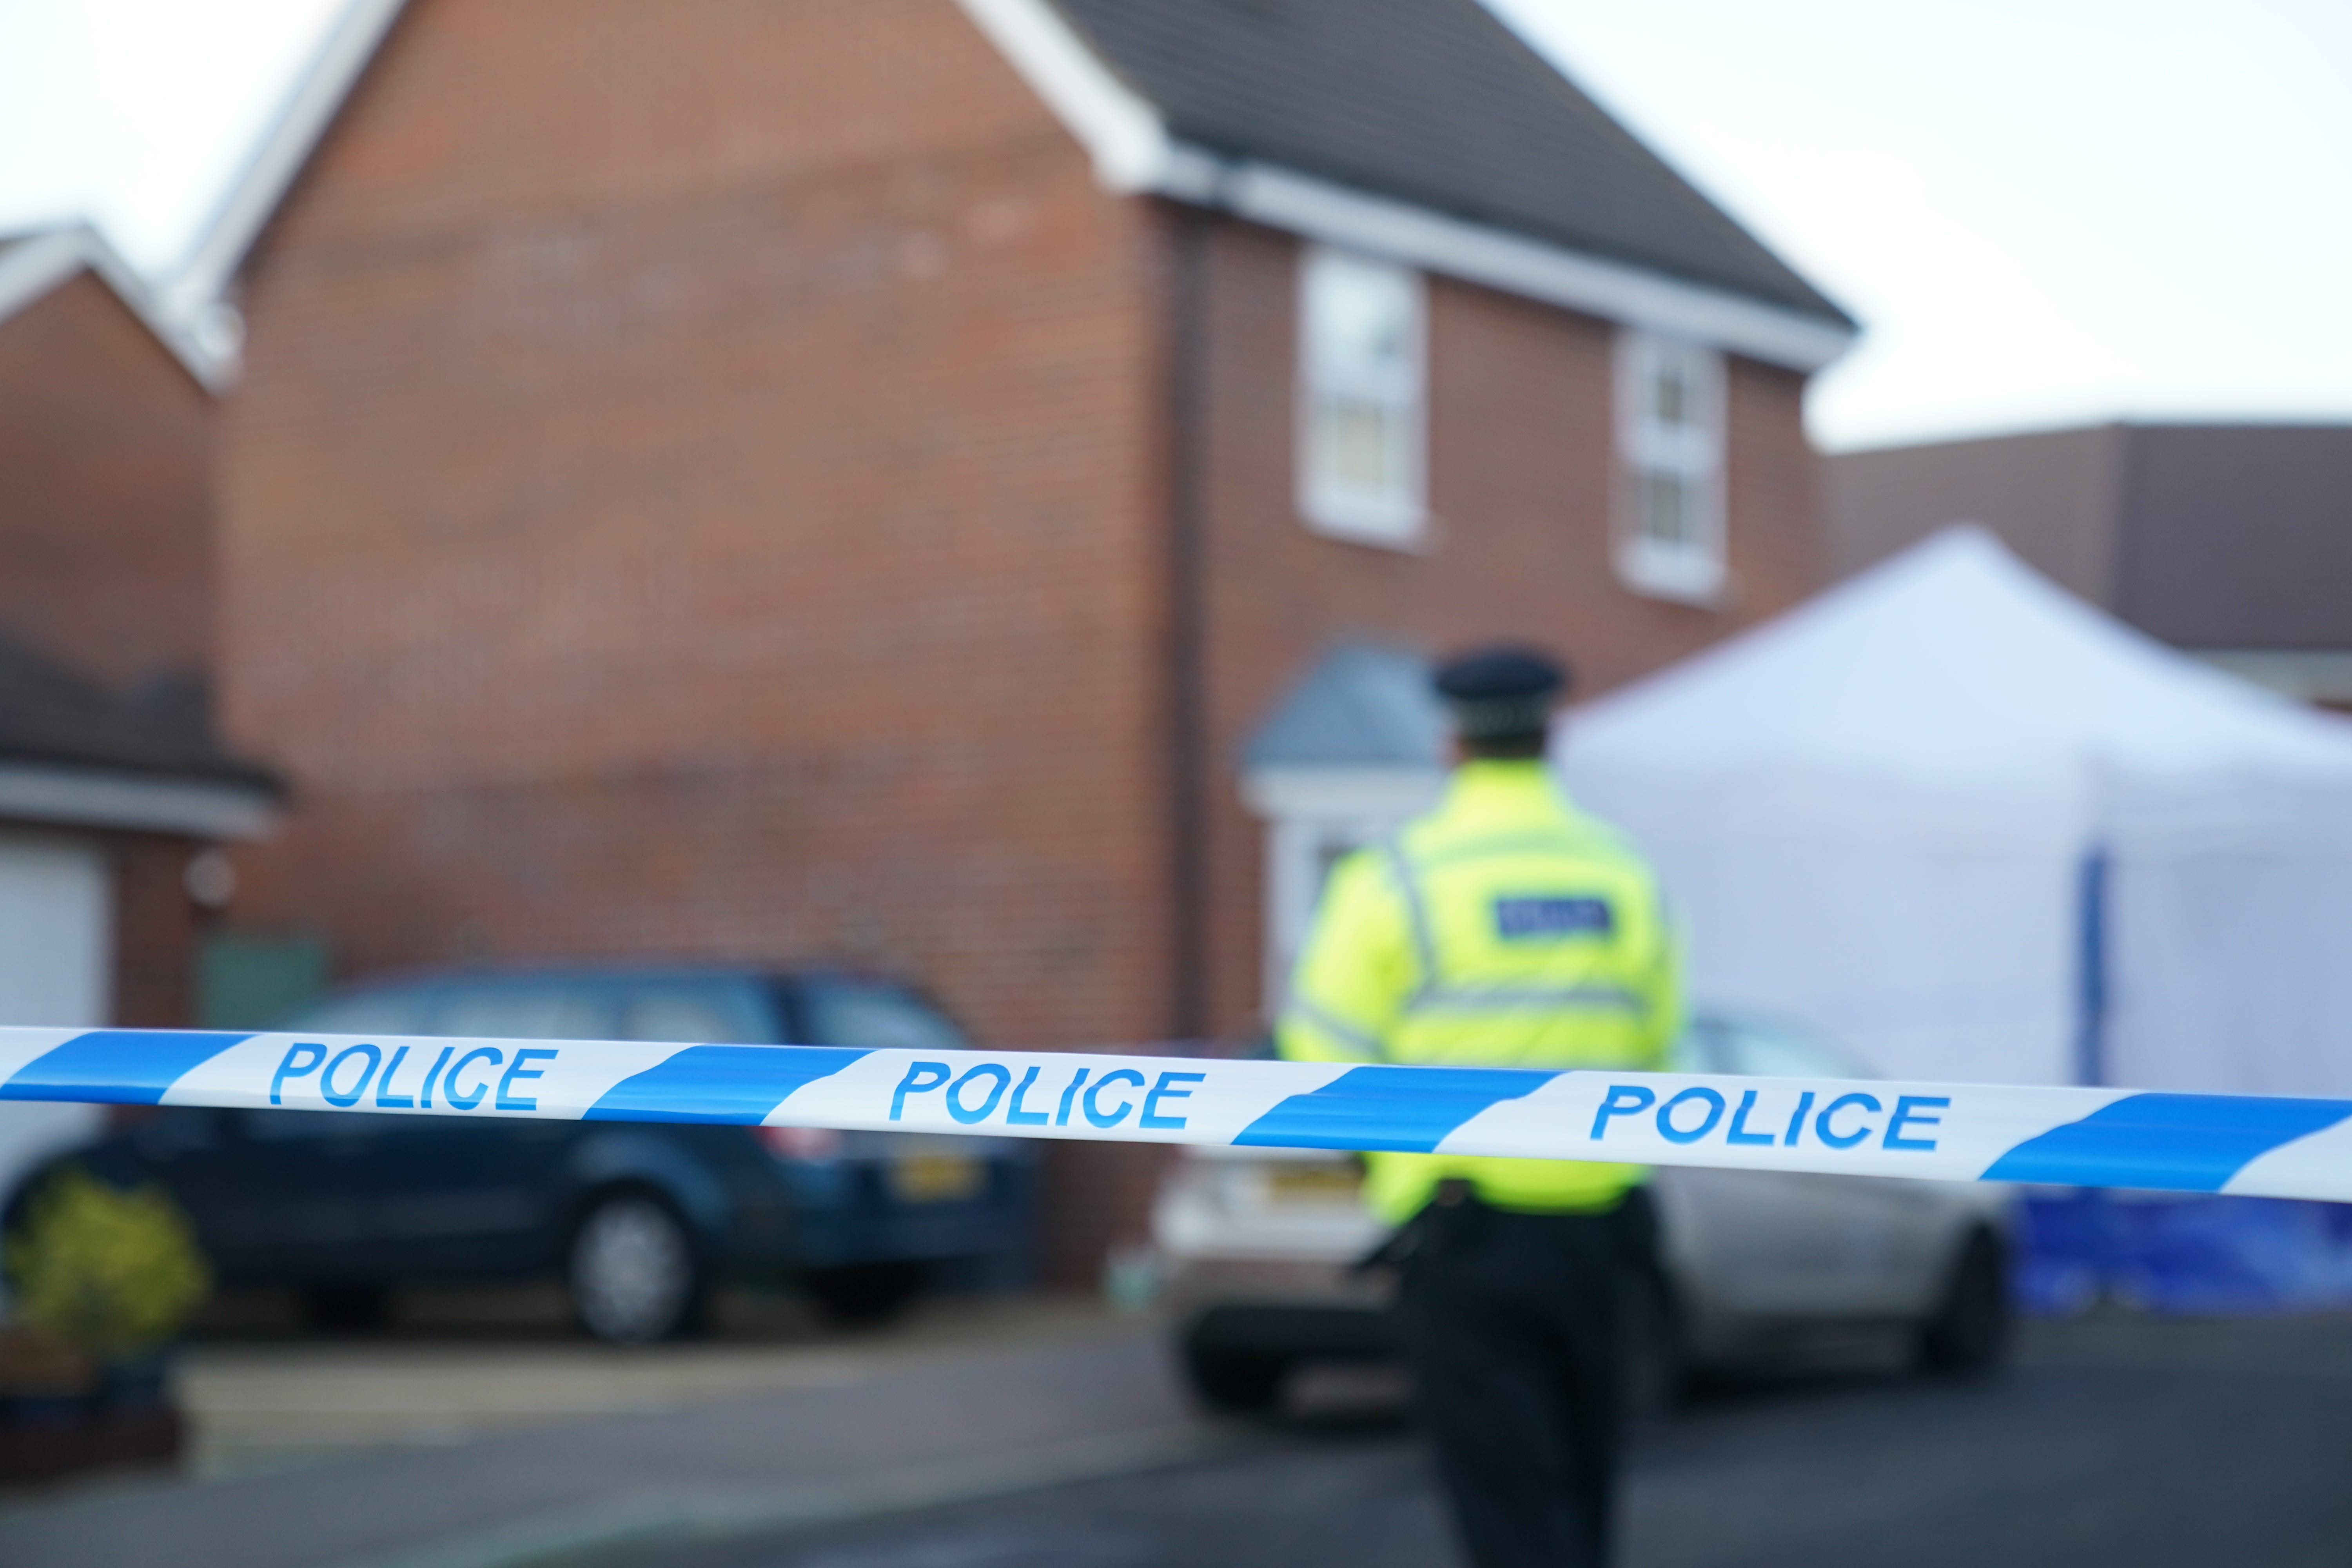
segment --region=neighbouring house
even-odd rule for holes
[[[298,778],[302,802],[280,837],[245,854],[240,920],[325,931],[344,971],[506,956],[838,959],[916,976],[992,1041],[1037,1046],[1245,1037],[1260,1026],[1304,866],[1364,817],[1366,780],[1343,714],[1268,721],[1444,646],[1509,636],[1558,645],[1603,689],[1792,605],[1827,578],[1803,389],[1853,338],[1853,323],[1473,0],[362,0],[324,53],[193,269],[243,310],[246,364],[220,442],[221,693],[227,731]],[[1066,1268],[1138,1215],[1144,1155],[1069,1149],[1058,1233]]]
[[[1834,569],[1843,577],[1955,521],[1984,523],[2043,574],[2142,631],[2225,668],[2299,699],[2352,708],[2352,425],[2122,424],[1853,452],[1827,459],[1827,508]]]
[[[208,729],[205,694],[213,606],[209,531],[212,399],[233,368],[229,353],[181,331],[92,230],[72,225],[0,240],[0,1025],[183,1026],[194,1022],[192,985],[205,905],[226,896],[227,867],[213,846],[260,834],[274,816],[281,791],[273,776],[221,751]],[[89,1107],[0,1105],[0,1193],[25,1160],[93,1123]]]
[[[194,698],[209,660],[215,594],[210,554],[215,397],[234,374],[234,348],[183,330],[93,229],[79,224],[0,238],[0,627],[112,686],[166,700]]]

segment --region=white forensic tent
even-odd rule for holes
[[[1560,744],[1569,787],[1585,805],[1626,826],[1654,857],[1692,933],[1692,991],[1707,1001],[1802,1016],[1851,1040],[1884,1071],[1910,1078],[2048,1083],[2084,1079],[2150,1088],[2352,1095],[2352,725],[2221,674],[2123,626],[2034,574],[1980,528],[1949,529],[1784,616],[1570,714]]]

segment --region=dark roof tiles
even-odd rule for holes
[[[181,782],[218,783],[282,795],[282,784],[268,771],[219,752],[187,692],[158,690],[160,700],[142,703],[116,696],[47,656],[0,636],[0,763],[27,763],[157,776]]]
[[[1174,137],[1227,155],[1253,158],[1851,326],[1847,316],[1655,155],[1475,0],[1054,0],[1107,64],[1163,114]]]

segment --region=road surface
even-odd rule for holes
[[[2352,1318],[2213,1324],[2117,1318],[2036,1329],[2016,1370],[1985,1386],[1941,1386],[1885,1373],[1798,1377],[1714,1393],[1646,1440],[1632,1466],[1622,1568],[2084,1568],[2117,1563],[2138,1568],[2342,1568],[2352,1562]],[[1418,1441],[1401,1421],[1361,1420],[1278,1427],[1257,1447],[1175,1468],[665,1555],[681,1568],[1449,1568],[1457,1562]]]

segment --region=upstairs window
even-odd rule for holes
[[[1425,521],[1424,302],[1421,278],[1410,268],[1319,247],[1307,251],[1302,268],[1298,484],[1300,510],[1309,527],[1334,537],[1396,548],[1415,548],[1423,540]]]
[[[1617,563],[1627,584],[1653,596],[1701,604],[1716,601],[1726,584],[1726,525],[1723,476],[1724,380],[1721,358],[1712,351],[1638,331],[1626,331],[1619,342],[1617,384]]]

